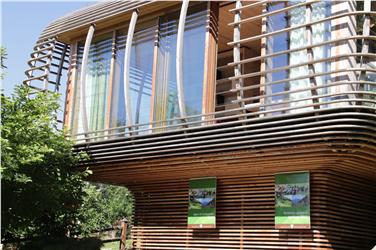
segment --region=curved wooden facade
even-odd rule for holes
[[[81,163],[94,171],[89,180],[128,186],[133,191],[136,205],[132,235],[134,249],[352,249],[367,250],[376,245],[376,195],[376,127],[375,101],[376,91],[376,36],[373,21],[376,15],[374,3],[350,1],[306,1],[299,2],[263,1],[251,2],[243,1],[200,3],[191,3],[188,9],[203,9],[205,35],[202,113],[185,115],[162,120],[155,118],[156,102],[150,101],[152,107],[149,122],[133,122],[130,118],[126,124],[111,126],[107,114],[101,128],[80,130],[79,121],[83,117],[76,114],[80,100],[80,76],[83,54],[88,53],[91,45],[82,43],[90,27],[95,28],[94,38],[110,31],[107,48],[110,52],[109,79],[107,100],[111,100],[115,78],[114,69],[124,42],[123,33],[131,19],[132,12],[138,15],[138,23],[153,23],[154,44],[152,72],[150,78],[151,100],[159,98],[157,90],[158,56],[163,36],[161,25],[165,15],[176,16],[182,3],[171,1],[119,1],[99,3],[63,17],[50,24],[43,32],[32,53],[25,83],[37,91],[62,91],[66,99],[64,122],[70,131],[68,135],[76,142],[75,150],[89,152],[90,160]],[[275,192],[275,174],[295,171],[308,171],[310,175],[310,203],[311,229],[276,229],[274,224]],[[217,177],[216,229],[192,229],[187,227],[189,179],[203,177]],[[128,110],[126,116],[131,116],[132,110]],[[192,26],[192,18],[187,21]]]
[[[308,230],[274,230],[274,174],[255,174],[251,169],[247,174],[218,177],[217,212],[217,229],[187,229],[186,224],[188,186],[187,182],[179,180],[167,182],[155,182],[151,184],[139,184],[132,189],[136,198],[136,205],[135,224],[132,230],[135,249],[371,249],[375,243],[374,235],[376,230],[373,212],[375,208],[374,195],[375,187],[372,181],[348,174],[327,169],[311,170],[311,218],[312,228]],[[277,171],[283,169],[279,167]]]

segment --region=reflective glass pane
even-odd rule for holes
[[[130,66],[130,89],[132,117],[133,124],[142,124],[150,122],[150,116],[152,89],[152,72],[153,64],[154,42],[154,33],[156,29],[156,26],[151,26],[144,28],[138,28],[136,25],[136,30],[133,38],[131,51]],[[111,126],[113,127],[126,126],[126,119],[124,93],[124,60],[127,29],[122,29],[117,32],[116,47],[117,48],[114,75],[114,82],[112,94],[111,121]],[[127,131],[125,129],[121,129],[116,131],[121,132]],[[139,130],[148,126],[140,126]]]
[[[176,81],[176,49],[179,12],[161,17],[160,30],[160,35],[158,55],[157,74],[155,90],[154,111],[154,121],[162,121],[181,117],[178,105],[178,97]],[[204,5],[189,7],[185,26],[184,37],[183,68],[184,93],[186,112],[188,116],[202,113],[202,103],[204,67],[205,41],[205,27],[206,19]],[[155,126],[178,123],[177,121],[157,124]]]
[[[92,41],[89,51],[88,61],[86,73],[86,92],[85,101],[87,117],[87,122],[89,131],[95,131],[104,129],[106,126],[106,115],[108,112],[107,98],[108,94],[108,88],[110,77],[110,71],[112,40],[112,34],[107,34],[101,36],[95,37]],[[74,120],[72,128],[74,133],[83,133],[83,126],[82,113],[80,109],[80,82],[81,82],[79,78],[76,85],[76,101],[74,109]],[[78,50],[78,76],[80,76],[84,44],[80,42]],[[99,135],[103,133],[94,133],[96,134],[91,134],[91,136]]]

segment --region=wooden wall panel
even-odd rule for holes
[[[135,185],[131,187],[136,199],[135,223],[132,230],[132,234],[135,249],[353,249],[362,250],[371,249],[376,242],[376,223],[374,212],[376,208],[375,185],[372,181],[342,173],[329,170],[313,170],[311,174],[311,230],[274,230],[274,175],[270,174],[237,176],[218,178],[217,191],[217,229],[190,229],[186,228],[187,220],[188,196],[188,179],[164,182]]]

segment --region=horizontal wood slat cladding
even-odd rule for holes
[[[311,170],[311,230],[274,230],[274,174],[269,174],[217,177],[217,229],[187,229],[188,196],[188,179],[181,179],[173,181],[148,183],[131,186],[136,202],[136,209],[132,234],[135,249],[299,249],[345,249],[370,250],[376,243],[376,227],[375,212],[376,208],[375,183],[369,180],[330,170]]]
[[[376,161],[373,156],[375,152],[375,122],[376,117],[373,111],[367,109],[347,107],[324,111],[320,110],[303,114],[285,115],[246,120],[241,120],[227,123],[213,124],[201,127],[183,128],[176,131],[134,136],[133,138],[125,137],[117,139],[75,145],[77,151],[87,151],[92,158],[87,163],[100,174],[102,170],[108,172],[113,168],[120,168],[129,171],[137,167],[139,171],[145,173],[139,165],[143,162],[158,162],[170,166],[170,159],[175,161],[177,157],[187,157],[186,164],[190,161],[207,161],[202,159],[215,154],[215,159],[220,154],[226,155],[230,152],[248,151],[262,155],[270,150],[284,151],[284,154],[295,155],[295,149],[305,148],[305,145],[316,145],[316,153],[319,151],[329,157],[337,157],[340,161],[343,155],[351,156],[355,161],[369,161],[373,163],[361,167],[370,171],[375,176],[375,165]],[[307,157],[313,153],[311,148],[306,148]],[[256,154],[250,155],[246,157],[256,157],[259,161],[268,159],[260,159]],[[150,166],[157,166],[148,164],[147,169],[151,170]],[[228,159],[220,164],[228,164]],[[234,154],[233,159],[239,157]]]

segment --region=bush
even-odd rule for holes
[[[103,244],[100,239],[94,238],[85,238],[81,239],[73,238],[68,238],[49,238],[34,240],[24,244],[20,248],[20,250],[73,250],[71,249],[80,250],[100,250]]]
[[[73,143],[65,138],[64,131],[58,130],[57,114],[59,107],[57,94],[41,93],[29,99],[30,88],[18,85],[12,98],[1,95],[1,140],[2,150],[1,154],[2,208],[1,212],[2,224],[1,236],[3,240],[39,237],[62,237],[70,231],[76,230],[78,210],[82,202],[84,193],[83,189],[84,183],[83,179],[89,172],[79,172],[76,166],[82,157],[73,153]]]

